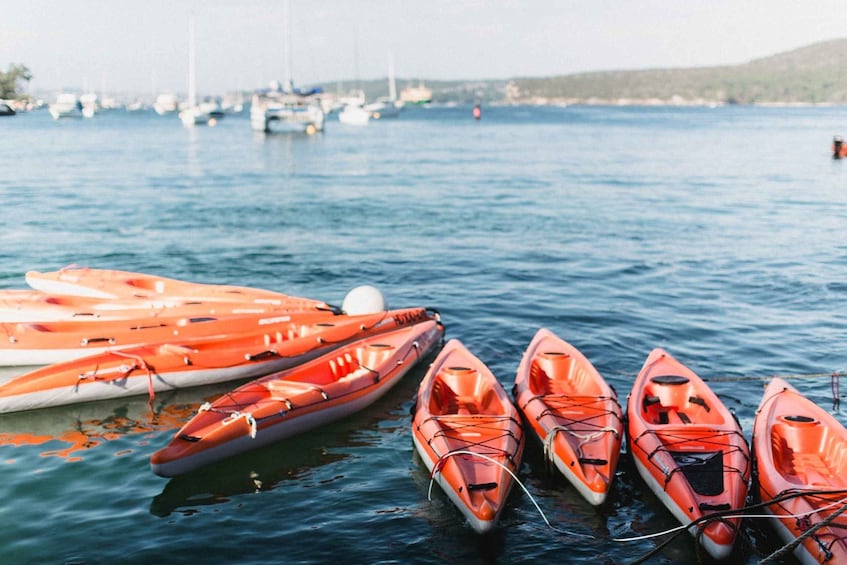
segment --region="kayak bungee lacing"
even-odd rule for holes
[[[608,433],[612,433],[617,439],[620,433],[615,426],[604,426],[591,421],[609,416],[614,416],[622,426],[622,416],[619,404],[614,397],[604,396],[583,396],[560,394],[532,396],[524,405],[523,410],[532,400],[539,400],[547,406],[536,419],[540,420],[544,416],[551,416],[559,423],[549,430],[543,442],[545,459],[552,464],[554,460],[553,443],[558,432],[566,432],[579,440],[577,447],[577,456],[581,463],[599,463],[585,460],[582,451],[582,447],[589,442],[598,440]],[[596,410],[595,414],[577,419],[561,413],[562,411],[575,408]],[[613,408],[605,408],[611,401]]]
[[[439,460],[434,464],[431,472],[427,495],[428,501],[432,500],[431,494],[435,476],[448,458],[455,455],[465,455],[481,458],[501,468],[509,474],[529,498],[547,526],[556,532],[568,535],[586,538],[594,539],[594,536],[560,529],[552,525],[538,504],[525,485],[520,480],[512,470],[498,461],[486,455],[480,453],[464,450],[452,450],[439,458]]]
[[[430,420],[438,421],[445,420],[450,423],[450,428],[443,427],[426,441],[437,455],[437,450],[431,445],[435,439],[441,437],[451,443],[460,443],[465,444],[459,449],[475,447],[489,450],[489,455],[504,457],[514,465],[514,455],[521,441],[520,437],[516,437],[515,433],[510,430],[503,430],[500,422],[507,422],[520,423],[511,416],[493,416],[489,415],[475,416],[472,421],[464,421],[465,416],[461,416],[462,420],[456,420],[454,415],[447,416],[431,416],[422,422],[421,425]],[[447,430],[460,432],[469,428],[473,428],[485,431],[489,430],[501,433],[479,441],[472,441],[462,436],[451,435]],[[486,444],[490,442],[499,440],[505,437],[511,437],[515,443],[515,449],[511,451]],[[449,453],[456,451],[452,449]],[[440,458],[445,457],[441,454]]]
[[[675,465],[669,469],[653,460],[657,452],[665,452],[672,456],[671,449],[676,446],[683,446],[687,443],[694,442],[711,446],[722,452],[722,458],[734,452],[739,452],[743,454],[747,465],[745,469],[740,469],[724,464],[722,472],[730,471],[744,477],[749,469],[749,454],[740,447],[747,444],[739,430],[717,431],[709,435],[700,436],[695,438],[682,436],[676,436],[670,432],[661,432],[662,440],[653,451],[648,453],[638,442],[646,436],[658,435],[654,430],[646,430],[630,442],[647,454],[647,459],[652,465],[660,470],[665,477],[664,487],[665,491],[669,482],[675,473],[683,470],[683,466]],[[719,441],[720,438],[733,437],[739,438],[738,442],[733,443],[729,441]],[[675,441],[668,441],[668,438],[675,438]]]

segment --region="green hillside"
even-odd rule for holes
[[[509,100],[515,102],[557,103],[601,102],[787,104],[798,103],[847,103],[847,39],[837,39],[816,44],[739,65],[714,67],[593,72],[545,78],[524,78],[512,80],[509,87]]]

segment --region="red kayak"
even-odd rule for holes
[[[523,413],[531,429],[544,446],[546,456],[591,505],[601,505],[605,500],[614,478],[623,438],[623,418],[616,394],[585,356],[573,346],[542,327],[538,331],[525,352],[516,375],[514,393],[517,406]]]
[[[749,450],[739,425],[731,413],[708,386],[692,371],[663,350],[658,348],[651,352],[633,385],[627,407],[629,444],[637,470],[649,487],[678,520],[684,525],[715,512],[744,508],[750,476],[750,461]],[[713,558],[722,560],[732,553],[740,518],[732,518],[704,522],[688,529]]]
[[[203,409],[179,430],[167,446],[154,453],[151,459],[151,467],[156,474],[168,477],[183,474],[209,464],[292,436],[347,416],[367,407],[391,389],[419,360],[423,358],[441,341],[443,327],[434,317],[350,343],[316,359],[283,372],[275,373],[251,382],[225,394]]]
[[[476,532],[485,534],[495,527],[504,508],[520,464],[524,446],[524,438],[519,414],[503,388],[488,368],[456,339],[452,339],[443,348],[419,386],[412,426],[415,448],[434,479],[461,512]]]
[[[847,429],[828,412],[801,394],[784,380],[774,377],[767,386],[756,414],[753,433],[753,446],[757,470],[760,498],[765,502],[787,495],[798,494],[803,496],[790,497],[765,507],[773,517],[771,521],[784,543],[789,544],[802,537],[803,541],[794,550],[794,555],[803,563],[847,563],[847,513],[832,517],[835,511],[842,510],[847,502]],[[820,525],[824,520],[832,522],[828,525]]]

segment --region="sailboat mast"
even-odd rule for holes
[[[286,30],[286,38],[285,42],[286,54],[285,84],[288,92],[294,92],[294,84],[292,70],[293,65],[292,42],[292,37],[293,29],[291,23],[290,6],[290,2],[286,1],[284,5],[284,14]]]
[[[389,97],[392,102],[397,100],[396,86],[394,72],[394,67],[393,54],[388,52],[388,64],[389,86]]]
[[[195,50],[195,22],[194,15],[191,15],[189,23],[189,80],[188,103],[190,107],[196,106],[196,91]]]

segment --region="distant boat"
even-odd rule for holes
[[[93,118],[100,108],[99,100],[96,93],[87,93],[80,96],[79,100],[82,107],[82,113],[85,118]]]
[[[11,116],[16,115],[16,111],[7,103],[3,102],[0,102],[0,116]]]
[[[255,131],[268,133],[279,132],[312,134],[323,131],[325,116],[320,97],[322,89],[303,90],[295,88],[291,73],[291,63],[290,59],[292,51],[290,44],[291,39],[289,6],[286,2],[286,19],[290,29],[286,34],[286,43],[288,56],[286,60],[286,76],[285,87],[278,81],[273,81],[269,88],[254,91],[251,101],[251,128]]]
[[[208,102],[198,103],[196,91],[196,68],[195,23],[194,17],[192,16],[189,23],[189,94],[187,104],[180,110],[179,115],[180,119],[185,126],[192,127],[198,125],[215,125],[217,119],[222,118],[224,114],[219,105],[213,102]]]
[[[82,105],[77,95],[65,92],[58,95],[56,101],[48,106],[49,111],[52,117],[56,120],[66,118],[80,118],[83,116],[82,109]]]
[[[432,91],[424,85],[422,81],[416,86],[410,86],[402,90],[400,97],[400,100],[406,103],[421,105],[432,102]]]
[[[164,94],[159,94],[156,99],[153,105],[154,110],[160,115],[164,115],[175,112],[179,109],[179,104],[177,96],[168,92]]]
[[[369,121],[371,117],[371,112],[361,105],[347,104],[338,115],[339,122],[351,125],[366,125]]]
[[[251,128],[255,131],[270,133],[275,132],[287,132],[312,134],[323,130],[325,115],[317,96],[321,91],[317,89],[306,91],[301,91],[293,88],[283,89],[278,82],[273,82],[270,88],[257,90],[252,97],[251,110]]]
[[[398,100],[397,96],[393,65],[393,59],[389,53],[388,64],[389,97],[380,97],[374,102],[364,105],[364,109],[368,111],[372,119],[380,119],[388,117],[397,117],[404,106],[403,100]]]

